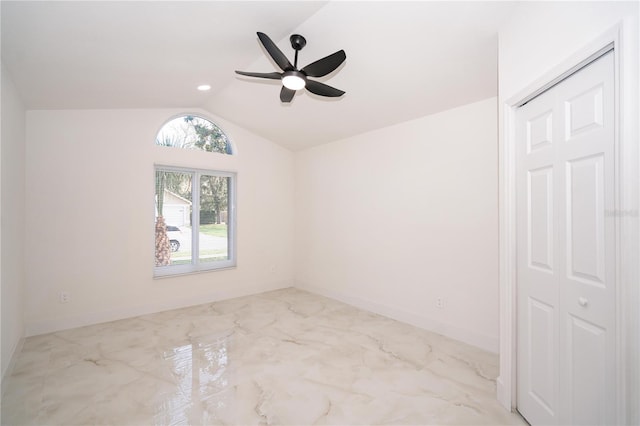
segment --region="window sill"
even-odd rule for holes
[[[184,269],[172,271],[173,268],[169,267],[162,268],[160,271],[159,268],[154,269],[153,279],[161,279],[189,275],[207,273],[227,270],[234,269],[238,266],[235,264],[231,264],[227,265],[214,268],[196,269]]]

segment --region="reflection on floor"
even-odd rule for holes
[[[495,379],[497,372],[497,356],[435,334],[319,296],[295,289],[286,289],[268,293],[28,338],[15,366],[2,402],[2,424],[156,424],[160,425],[187,424],[292,424],[299,425],[322,424],[525,424],[518,416],[505,412],[495,399]]]

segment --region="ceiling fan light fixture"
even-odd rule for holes
[[[282,78],[282,82],[285,87],[291,90],[300,90],[306,86],[306,76],[302,73],[298,71],[286,71]]]

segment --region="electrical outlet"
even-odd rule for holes
[[[59,302],[62,303],[67,303],[71,300],[70,299],[69,293],[62,291],[59,294]]]
[[[438,297],[437,299],[436,297],[436,307],[440,309],[443,309],[444,307],[444,299],[442,297]]]

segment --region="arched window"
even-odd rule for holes
[[[166,166],[155,164],[155,276],[166,276],[227,268],[236,266],[235,243],[235,201],[236,173],[227,171],[198,169],[187,167]],[[156,136],[156,145],[186,149],[192,149],[223,154],[233,155],[232,144],[222,130],[209,120],[193,115],[184,115],[168,121],[160,130]]]
[[[214,123],[204,118],[193,115],[185,115],[173,119],[169,121],[161,128],[156,137],[155,145],[188,149],[193,149],[205,151],[233,155],[232,145],[226,134]]]

